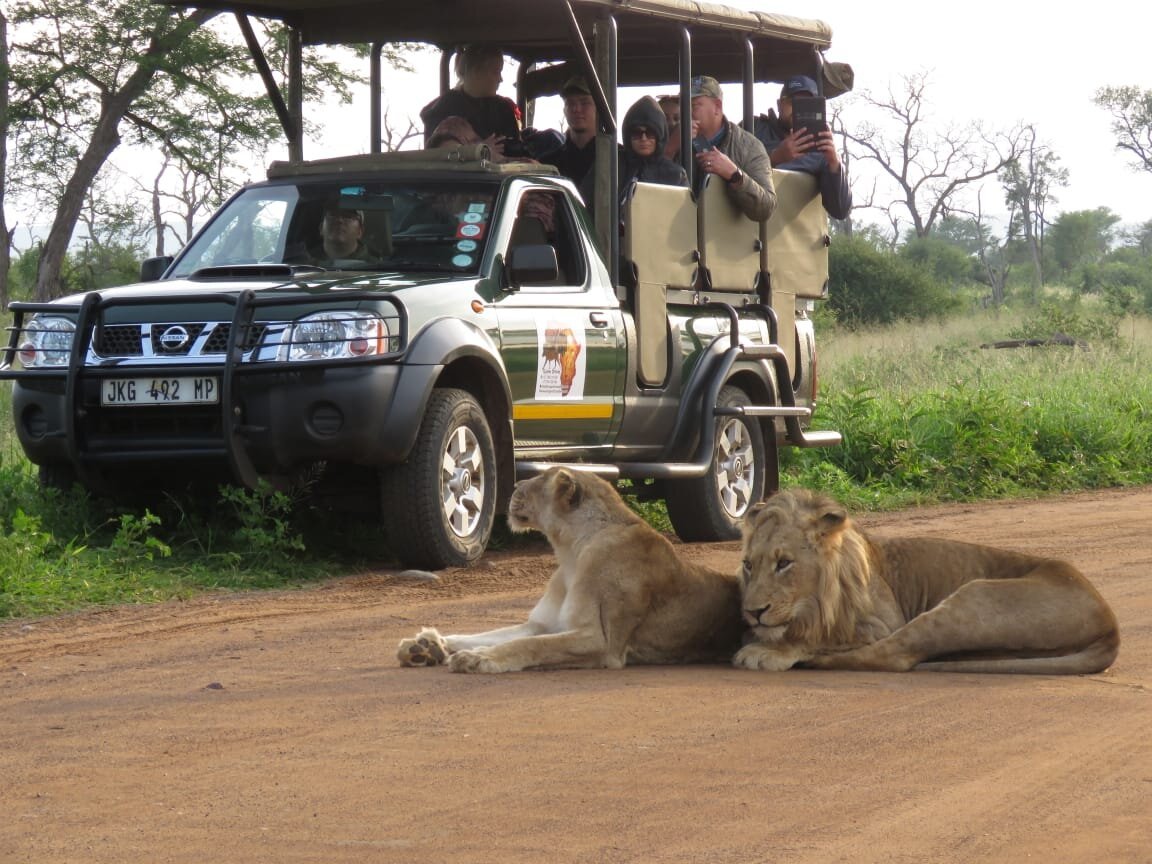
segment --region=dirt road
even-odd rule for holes
[[[405,582],[388,573],[371,573],[299,592],[215,598],[0,626],[0,862],[190,862],[773,862],[1152,862],[1152,488],[1044,500],[924,509],[857,520],[876,533],[945,535],[1069,558],[1090,576],[1120,617],[1120,658],[1108,673],[1084,678],[810,672],[759,674],[717,666],[470,676],[396,666],[394,644],[426,623],[462,633],[514,622],[527,613],[551,569],[548,552],[490,556],[479,569],[446,573],[440,585]],[[685,553],[723,567],[738,567],[738,545],[683,546]]]

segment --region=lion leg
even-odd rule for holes
[[[821,655],[805,663],[813,668],[905,671],[934,658],[948,658],[945,662],[929,666],[942,671],[979,671],[1044,674],[1081,674],[1103,670],[1114,660],[1119,641],[1113,614],[1069,565],[1048,561],[1021,579],[977,580],[964,584],[937,606],[916,617],[884,639],[847,652]]]
[[[451,655],[449,665],[452,672],[495,673],[510,672],[533,668],[619,668],[625,664],[623,656],[614,657],[606,650],[607,646],[601,630],[581,630],[527,637],[487,647],[460,651]]]
[[[397,657],[401,665],[406,667],[419,666],[431,666],[443,664],[447,659],[449,651],[444,639],[435,628],[423,628],[416,637],[403,639],[398,646]]]
[[[808,647],[796,645],[755,642],[744,646],[734,656],[732,662],[735,667],[763,671],[784,671],[812,657],[813,653]]]

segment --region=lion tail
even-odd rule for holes
[[[922,662],[914,669],[928,671],[1018,674],[1092,674],[1101,672],[1110,667],[1118,655],[1119,635],[1117,631],[1113,631],[1075,653],[1059,655],[1026,657],[1018,656],[960,658]]]

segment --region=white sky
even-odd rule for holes
[[[1152,67],[1140,42],[1152,35],[1152,4],[1123,0],[1095,10],[999,0],[976,0],[950,5],[894,0],[879,4],[848,0],[727,0],[727,5],[820,19],[832,25],[833,39],[827,58],[853,64],[857,91],[869,90],[880,96],[899,86],[901,73],[928,72],[927,100],[935,121],[943,125],[981,120],[991,128],[1007,128],[1019,121],[1034,124],[1041,141],[1050,145],[1070,172],[1070,186],[1055,191],[1058,199],[1048,214],[1107,206],[1132,225],[1152,219],[1152,173],[1134,169],[1114,147],[1109,114],[1092,103],[1098,87],[1128,85],[1152,90]],[[393,125],[412,115],[437,93],[436,63],[431,59],[417,76],[398,76],[389,93]],[[333,155],[354,141],[357,152],[368,148],[366,109],[341,109],[341,120],[323,140],[307,142],[306,158]],[[558,109],[540,108],[536,125],[559,125]],[[984,206],[1001,201],[1000,189],[994,186],[984,192]],[[862,116],[859,106],[845,112],[845,123]],[[755,107],[765,112],[774,103],[774,92]],[[514,95],[509,69],[502,92]],[[621,97],[621,110],[630,103]]]
[[[1152,90],[1152,67],[1141,44],[1152,34],[1152,3],[1120,0],[1096,13],[1091,6],[1079,12],[1015,0],[971,0],[958,6],[894,0],[879,4],[846,0],[727,0],[728,6],[763,9],[822,20],[832,25],[833,37],[828,59],[852,63],[856,90],[885,95],[890,87],[899,89],[901,73],[928,72],[928,104],[940,126],[981,120],[991,128],[1007,128],[1017,122],[1031,123],[1069,171],[1070,186],[1055,191],[1058,199],[1048,214],[1107,206],[1131,226],[1152,219],[1152,172],[1134,169],[1114,147],[1109,114],[1091,101],[1098,87],[1128,85]],[[305,143],[306,159],[367,151],[369,136],[367,92],[352,107],[305,106],[311,118],[323,121],[324,134]],[[391,125],[404,127],[438,91],[438,59],[429,52],[416,74],[384,73]],[[553,98],[538,107],[537,126],[560,126],[560,99]],[[114,161],[130,170],[148,161],[148,155],[124,146]],[[982,196],[986,210],[1000,203],[1003,194],[993,182]],[[850,106],[842,116],[847,125],[865,119],[863,106]],[[755,109],[765,111],[775,103],[775,88],[765,90]],[[856,162],[858,198],[867,192],[861,162]],[[513,96],[514,70],[506,67],[503,92]],[[267,154],[268,161],[286,158],[286,148],[277,144]],[[620,111],[630,104],[635,94],[621,94]],[[251,179],[261,179],[265,166],[254,164]],[[859,213],[861,219],[883,221],[877,214]],[[22,228],[27,233],[34,220],[24,218]]]

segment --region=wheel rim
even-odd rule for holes
[[[480,522],[482,516],[486,479],[480,443],[475,434],[466,426],[459,426],[449,437],[444,451],[441,468],[442,511],[447,525],[458,538],[466,538],[473,534]]]
[[[727,420],[718,431],[715,480],[718,500],[727,514],[734,519],[742,517],[751,504],[754,489],[755,463],[751,436],[744,424],[737,420]]]

